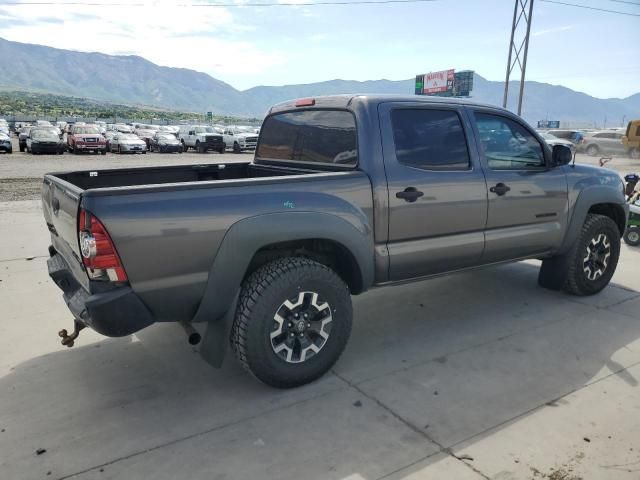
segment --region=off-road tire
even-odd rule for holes
[[[352,322],[352,306],[348,287],[334,271],[319,263],[305,258],[295,257],[285,257],[266,264],[249,276],[243,283],[231,331],[230,344],[242,366],[258,379],[268,385],[279,388],[290,388],[308,383],[320,377],[332,367],[343,351],[350,335]],[[270,336],[274,323],[274,316],[284,301],[300,292],[315,292],[329,304],[332,318],[330,333],[320,351],[300,363],[290,363],[275,353]]]
[[[636,246],[640,245],[640,227],[636,226],[629,226],[625,232],[623,239],[626,244],[630,246]]]
[[[564,290],[574,295],[585,296],[596,294],[608,285],[616,269],[620,252],[620,233],[617,224],[607,216],[595,214],[588,214],[580,233],[569,253],[569,267]],[[589,280],[584,271],[584,254],[590,242],[601,233],[605,233],[611,245],[611,252],[608,265],[602,276],[595,280]]]

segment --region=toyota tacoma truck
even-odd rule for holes
[[[229,345],[240,363],[259,380],[276,387],[296,387],[320,377],[337,361],[349,338],[352,322],[352,297],[371,289],[479,267],[534,258],[543,260],[537,281],[542,287],[588,296],[605,289],[616,269],[628,212],[620,176],[606,169],[572,164],[569,148],[557,144],[552,150],[528,124],[507,110],[462,100],[422,97],[355,95],[296,100],[271,107],[262,129],[252,162],[77,171],[45,175],[41,200],[51,240],[48,270],[75,319],[73,333],[59,332],[63,344],[71,345],[85,325],[109,337],[125,336],[158,322],[180,322],[193,344],[201,340],[194,324],[202,324],[201,356],[218,367]]]

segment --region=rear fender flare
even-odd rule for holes
[[[374,249],[371,227],[363,223],[357,225],[337,215],[315,212],[288,212],[261,215],[241,220],[229,228],[218,250],[210,269],[207,282],[200,305],[192,321],[197,322],[213,321],[222,318],[229,309],[236,309],[234,301],[250,263],[256,252],[265,246],[276,243],[295,240],[322,239],[333,241],[342,245],[351,252],[359,268],[364,291],[373,283]]]

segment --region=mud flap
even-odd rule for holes
[[[538,279],[538,283],[541,287],[552,290],[562,290],[566,282],[569,268],[569,255],[565,254],[543,260],[539,273]]]
[[[215,368],[219,368],[223,365],[230,338],[231,329],[240,292],[238,291],[235,296],[230,308],[223,316],[215,320],[209,321],[207,324],[206,331],[200,349],[200,355],[205,361]]]

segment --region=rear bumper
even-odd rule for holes
[[[49,275],[63,292],[63,298],[71,312],[77,320],[101,334],[110,337],[119,337],[129,335],[150,325],[155,321],[151,313],[129,286],[119,287],[105,292],[90,294],[76,281],[67,264],[60,254],[54,253],[47,261]]]

